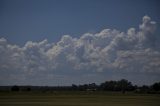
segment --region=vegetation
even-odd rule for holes
[[[15,87],[14,85],[11,89],[11,91],[19,91],[21,89],[19,87],[15,85]]]
[[[122,92],[124,94],[127,90],[127,92],[131,91],[129,92],[142,93],[160,93],[160,82],[157,82],[149,86],[145,85],[141,86],[133,85],[132,83],[125,79],[122,79],[118,81],[105,81],[105,82],[98,85],[94,83],[89,84],[77,85],[73,84],[70,86],[0,86],[0,91],[18,91],[16,92],[21,91],[41,91],[45,92],[50,91],[107,91]]]
[[[129,92],[127,92],[124,94],[120,93],[122,92],[101,91],[88,92],[84,91],[56,91],[52,92],[50,91],[43,93],[45,92],[37,92],[29,91],[31,92],[25,91],[21,92],[0,92],[0,106],[160,106],[160,95],[158,94],[137,94]]]
[[[158,82],[148,86],[145,85],[141,86],[134,85],[130,82],[128,80],[122,79],[123,80],[115,81],[107,81],[98,85],[94,83],[89,84],[77,85],[73,84],[72,86],[1,86],[0,89],[0,106],[160,106],[160,83]]]

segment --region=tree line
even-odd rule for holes
[[[95,83],[85,84],[79,85],[73,84],[70,86],[20,86],[14,85],[16,86],[0,86],[0,90],[2,91],[2,90],[19,91],[45,91],[43,92],[48,91],[115,91],[124,93],[128,91],[134,91],[136,93],[160,93],[160,82],[157,82],[149,86],[150,85],[144,85],[140,86],[134,85],[129,81],[125,79],[121,79],[121,80],[116,81],[110,80],[112,81],[106,81],[98,85]]]

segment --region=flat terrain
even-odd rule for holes
[[[160,95],[156,94],[137,94],[129,93],[123,94],[119,93],[107,92],[81,92],[79,91],[75,92],[71,91],[69,92],[33,92],[0,92],[0,106],[160,106]]]

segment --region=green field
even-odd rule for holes
[[[1,92],[0,95],[0,106],[160,106],[160,95],[156,94],[139,94],[129,93],[123,94],[119,93],[107,92],[82,92],[79,91],[75,92],[33,92]]]

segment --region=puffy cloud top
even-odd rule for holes
[[[87,74],[85,73],[100,72],[106,73],[109,72],[116,72],[120,73],[121,72],[132,73],[136,72],[137,73],[151,73],[160,74],[160,50],[153,44],[160,42],[156,42],[154,33],[156,28],[156,22],[152,21],[149,16],[144,16],[142,22],[143,23],[139,25],[139,29],[131,28],[126,32],[121,32],[117,30],[113,29],[105,29],[100,32],[95,34],[89,33],[84,34],[79,38],[73,38],[69,35],[64,35],[59,42],[54,43],[50,43],[46,40],[39,42],[35,42],[29,41],[22,47],[15,45],[9,44],[5,38],[0,38],[0,75],[1,79],[0,83],[4,83],[6,82],[1,80],[6,76],[13,77],[14,79],[21,80],[16,78],[16,76],[20,75],[24,77],[31,78],[36,76],[47,77],[53,74],[54,75],[57,73],[63,73],[67,74],[74,73],[74,74],[78,73]]]

